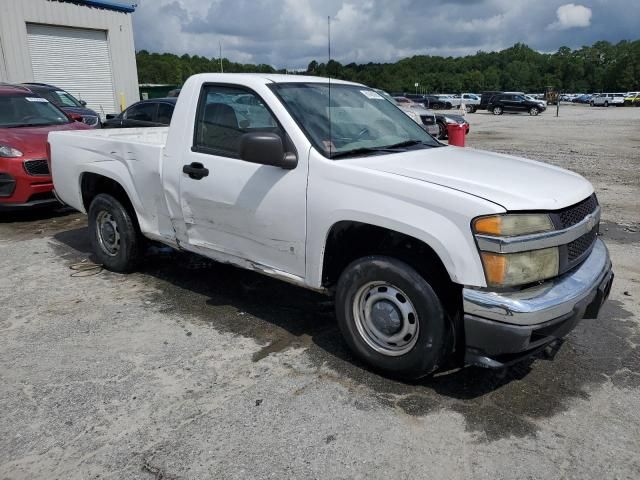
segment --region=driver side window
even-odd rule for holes
[[[194,149],[207,153],[230,157],[239,158],[239,150],[241,137],[246,133],[255,132],[267,132],[276,133],[283,137],[282,130],[260,97],[255,93],[240,87],[213,85],[205,85],[201,92],[195,128]]]

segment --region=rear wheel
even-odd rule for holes
[[[338,282],[336,300],[336,310],[339,327],[346,341],[355,354],[366,363],[389,374],[404,378],[418,378],[429,374],[444,364],[449,352],[450,331],[442,304],[430,284],[408,264],[390,257],[372,256],[356,260],[345,269]]]
[[[495,106],[492,111],[494,115],[502,115],[503,113],[503,108],[499,106]]]
[[[604,107],[608,107],[609,106],[609,102],[607,101],[604,102]]]
[[[438,130],[438,134],[437,138],[441,140],[446,139],[448,135],[447,126],[442,122],[437,122]]]
[[[111,271],[122,273],[130,272],[135,269],[140,255],[141,245],[141,236],[131,214],[120,201],[108,194],[98,194],[91,203],[88,216],[90,240],[98,262]]]

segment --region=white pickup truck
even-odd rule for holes
[[[597,235],[601,211],[590,183],[575,173],[526,159],[440,144],[395,106],[367,86],[321,78],[264,74],[199,74],[184,84],[169,128],[56,132],[49,135],[53,179],[57,196],[63,202],[89,215],[89,234],[98,261],[116,273],[134,270],[145,238],[285,280],[302,287],[335,295],[337,321],[347,343],[361,359],[388,374],[411,379],[462,362],[499,368],[534,353],[567,334],[582,317],[595,318],[610,289],[613,275],[607,249]]]

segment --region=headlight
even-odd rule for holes
[[[488,287],[509,287],[536,282],[557,276],[559,271],[559,247],[541,249],[514,253],[497,253],[486,251],[480,252]],[[473,230],[476,235],[492,237],[503,237],[524,236],[554,230],[554,226],[548,214],[505,214],[480,217],[473,222]]]
[[[498,254],[486,252],[481,252],[487,283],[490,286],[505,287],[526,284],[558,276],[559,266],[559,251],[557,247],[511,254]]]
[[[475,220],[473,224],[474,232],[478,234],[497,236],[514,236],[538,233],[553,230],[554,226],[549,216],[545,214],[509,214],[505,215],[496,215],[481,217]]]
[[[15,148],[5,145],[0,145],[0,157],[10,158],[14,158],[23,156],[23,152]]]

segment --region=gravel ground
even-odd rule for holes
[[[616,273],[613,291],[598,320],[583,320],[553,359],[537,359],[502,372],[468,368],[408,385],[372,374],[348,353],[335,325],[331,302],[326,298],[252,273],[162,249],[150,252],[141,272],[127,276],[95,271],[72,277],[71,266],[90,257],[84,216],[65,211],[4,216],[0,222],[0,334],[0,479],[82,479],[411,478],[492,479],[513,478],[640,479],[640,110],[571,106],[539,116],[470,114],[469,146],[531,157],[576,170],[595,184],[604,212],[602,230],[610,248]]]

